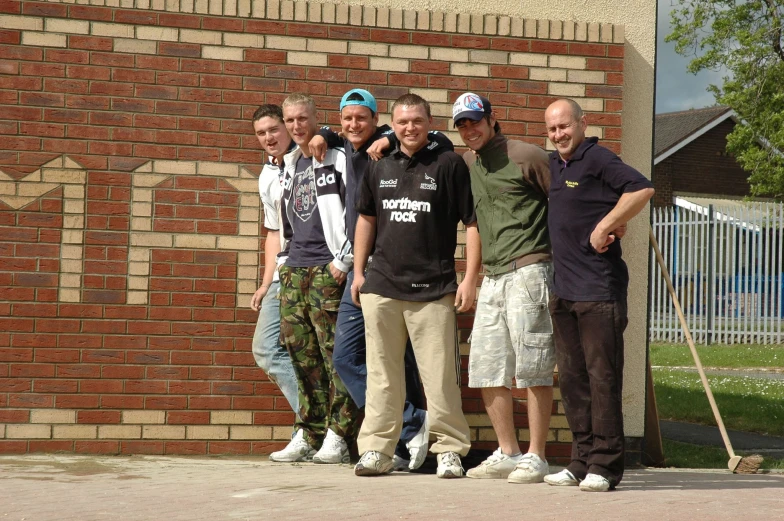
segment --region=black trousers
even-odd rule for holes
[[[609,480],[612,488],[622,480],[624,466],[624,440],[622,410],[622,390],[624,355],[623,333],[628,323],[626,300],[590,302],[569,301],[553,296],[550,301],[550,312],[552,319],[561,394],[567,420],[573,436],[571,462],[567,468],[577,479],[584,479],[587,473],[599,474]]]

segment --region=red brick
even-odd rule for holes
[[[165,56],[172,56],[192,58],[197,58],[201,56],[201,46],[197,44],[178,43],[170,42],[159,42],[158,49],[159,54]]]
[[[93,65],[109,66],[114,67],[134,67],[134,55],[130,54],[102,53],[103,52],[90,52],[90,64]]]
[[[116,395],[103,395],[101,398],[101,408],[128,409],[140,409],[144,408],[144,397],[140,396]]]
[[[11,30],[0,30],[0,44],[5,44],[18,45],[21,40],[21,31]],[[17,74],[18,68],[18,64],[5,63],[2,70],[8,71],[3,74]],[[12,71],[11,68],[12,64],[14,66]]]
[[[606,56],[607,52],[607,46],[603,44],[582,43],[572,42],[568,44],[568,54],[572,55],[593,56]]]
[[[436,33],[415,32],[412,35],[411,43],[418,45],[429,46],[448,47],[452,47],[452,36],[448,34]],[[454,39],[456,41],[462,38],[462,36],[458,36]]]
[[[168,410],[181,410],[189,407],[187,398],[178,396],[149,396],[144,399],[145,409]]]
[[[586,97],[609,98],[613,98],[622,99],[622,90],[620,87],[614,86],[586,85]]]
[[[209,352],[173,351],[171,355],[171,363],[174,364],[201,365],[209,365],[213,363],[212,357],[212,353]]]
[[[76,440],[74,443],[74,450],[76,453],[87,454],[100,454],[115,455],[119,453],[119,441],[103,441],[81,440]]]
[[[280,22],[276,22],[253,20],[245,20],[245,32],[249,33],[264,34],[285,34],[286,30],[286,24]]]
[[[483,49],[490,49],[490,38],[470,35],[462,35],[462,34],[452,39],[452,46],[460,48]]]
[[[326,38],[328,35],[328,29],[326,25],[309,24],[299,23],[288,23],[286,26],[286,34],[293,36],[301,36],[315,38]]]
[[[28,453],[35,453],[39,452],[44,453],[73,452],[74,441],[70,440],[30,440],[29,445]]]
[[[0,440],[0,454],[22,454],[27,452],[27,441],[20,441]]]
[[[23,12],[26,15],[41,16],[63,18],[67,17],[67,5],[61,4],[54,4],[43,2],[22,2]]]
[[[13,59],[33,61],[41,61],[43,58],[43,49],[6,45],[0,45],[0,58],[9,59]]]
[[[192,15],[167,13],[159,13],[159,22],[160,26],[171,27],[196,28],[197,29],[201,27],[201,17]]]
[[[446,62],[412,60],[410,63],[411,67],[411,72],[422,74],[439,74],[448,75],[450,72],[450,64]]]
[[[329,26],[329,38],[355,40],[368,40],[370,36],[370,30],[365,28],[345,26]]]
[[[38,393],[54,393],[58,394],[69,393],[76,393],[78,390],[78,384],[77,380],[72,380],[56,379],[52,380],[36,379],[33,386],[33,392]],[[58,396],[58,402],[61,400]]]
[[[90,20],[111,21],[113,16],[113,9],[91,6],[72,5],[74,6],[70,6],[69,14],[71,18]]]
[[[607,56],[613,58],[624,58],[624,45],[608,45],[608,51]]]
[[[532,40],[530,43],[530,51],[536,53],[559,54],[569,54],[569,44],[563,42],[559,42],[543,40]]]
[[[46,61],[57,63],[64,63],[85,64],[89,63],[89,53],[86,51],[47,49],[45,52]]]
[[[227,17],[202,17],[202,29],[221,31],[244,32],[244,27],[243,20]]]
[[[189,72],[209,73],[218,74],[222,72],[221,62],[214,60],[192,59],[182,59],[180,62],[180,66],[179,70]]]
[[[164,454],[181,455],[203,455],[207,453],[207,442],[197,441],[166,441],[164,444]]]
[[[468,79],[459,77],[435,76],[431,76],[429,79],[429,86],[436,88],[443,88],[455,90],[467,90],[468,86]]]
[[[124,23],[146,25],[158,25],[158,14],[150,11],[119,10],[115,10],[115,16],[114,21],[118,23]]]
[[[151,145],[134,145],[134,155],[145,157],[152,159],[175,159],[177,156],[177,150],[174,146]]]
[[[369,65],[369,58],[365,56],[328,55],[328,64],[330,68],[338,68],[361,69],[368,69]]]
[[[608,72],[606,75],[606,83],[610,85],[623,85],[624,78],[622,73],[616,73]]]
[[[121,442],[120,454],[124,454],[128,455],[135,454],[143,454],[162,455],[164,452],[164,441],[140,440],[125,441],[127,440],[121,441]]]
[[[70,48],[97,51],[113,51],[113,42],[111,38],[105,38],[92,36],[72,35],[68,35],[68,47]]]
[[[377,42],[404,44],[411,42],[411,33],[407,31],[403,31],[382,29],[372,29],[370,35],[370,40]]]
[[[515,38],[509,38],[495,37],[491,39],[490,48],[496,50],[509,51],[528,52],[530,49],[530,40]]]

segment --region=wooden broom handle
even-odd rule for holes
[[[700,377],[726,448],[731,458],[735,456],[731,443],[710,387],[702,365],[681,307],[657,242],[652,230],[649,227],[649,234],[650,242],[655,254],[659,266],[666,283],[685,336],[698,370]]]

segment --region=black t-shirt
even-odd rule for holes
[[[597,253],[590,244],[590,236],[596,226],[615,206],[623,193],[638,191],[652,186],[651,182],[633,168],[623,163],[619,157],[611,151],[597,144],[598,138],[585,138],[568,162],[564,163],[557,152],[550,153],[551,184],[549,194],[548,224],[553,253],[554,279],[553,292],[560,298],[575,301],[605,301],[625,298],[629,279],[627,267],[621,257],[622,253],[620,240],[613,242],[605,253]]]
[[[471,224],[475,220],[468,168],[460,156],[435,142],[431,143],[410,157],[397,149],[377,163],[370,163],[362,184],[356,208],[360,214],[376,217],[377,229],[374,252],[361,291],[402,300],[427,302],[436,300],[457,290],[454,256],[457,243],[457,223]]]
[[[312,158],[301,156],[297,162],[292,181],[292,193],[290,203],[292,210],[292,216],[291,221],[292,233],[286,265],[294,267],[308,267],[324,265],[332,261],[333,257],[326,242],[317,202],[315,173]]]

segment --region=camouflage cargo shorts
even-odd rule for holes
[[[555,355],[552,325],[548,309],[549,285],[552,279],[552,264],[545,262],[522,267],[511,272],[497,276],[485,276],[480,291],[470,343],[469,368],[469,387],[479,388],[490,387],[512,387],[513,377],[518,388],[553,385],[553,373],[555,365]]]

